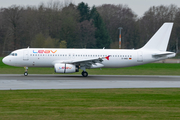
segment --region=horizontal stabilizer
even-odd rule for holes
[[[160,57],[170,55],[175,55],[173,56],[177,55],[173,52],[160,52],[162,53],[158,53],[151,55],[154,57]]]

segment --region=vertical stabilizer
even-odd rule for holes
[[[173,23],[164,23],[161,27],[154,35],[141,49],[153,50],[166,51],[168,43],[169,43],[169,40],[173,25]]]

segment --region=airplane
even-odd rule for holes
[[[7,56],[2,59],[3,63],[12,66],[25,67],[24,77],[28,75],[28,67],[54,67],[55,72],[58,73],[70,73],[79,72],[79,69],[83,70],[82,75],[83,77],[87,77],[89,73],[85,70],[87,69],[100,68],[118,68],[134,66],[145,64],[165,59],[173,57],[177,54],[173,52],[166,51],[170,36],[172,30],[173,24],[168,22],[169,23],[164,23],[160,28],[152,37],[142,48],[138,49],[82,49],[70,49],[48,48],[31,48],[19,49],[14,51]]]

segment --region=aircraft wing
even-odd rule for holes
[[[108,56],[106,57],[92,58],[88,59],[76,60],[70,60],[58,61],[54,61],[54,63],[60,62],[61,63],[70,64],[74,64],[82,67],[82,66],[87,68],[91,68],[94,67],[92,68],[98,67],[96,68],[101,67],[105,66],[102,64],[101,64],[104,59],[110,60],[109,59],[110,56]]]
[[[68,61],[64,61],[64,63],[69,64],[83,63],[89,63],[90,62],[95,63],[99,63],[103,61],[103,59],[101,58],[95,58],[93,59],[88,59],[76,60]]]

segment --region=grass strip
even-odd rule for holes
[[[29,120],[36,119],[40,120],[53,119],[59,119],[66,120],[64,119],[81,120],[101,120],[99,119],[108,120],[114,120],[118,119],[125,120],[145,120],[143,119],[150,120],[154,119],[163,120],[169,120],[171,119],[176,120],[180,119],[180,89],[172,88],[174,89],[95,89],[71,90],[18,90],[0,91],[0,118],[8,120],[18,120],[23,119]]]

